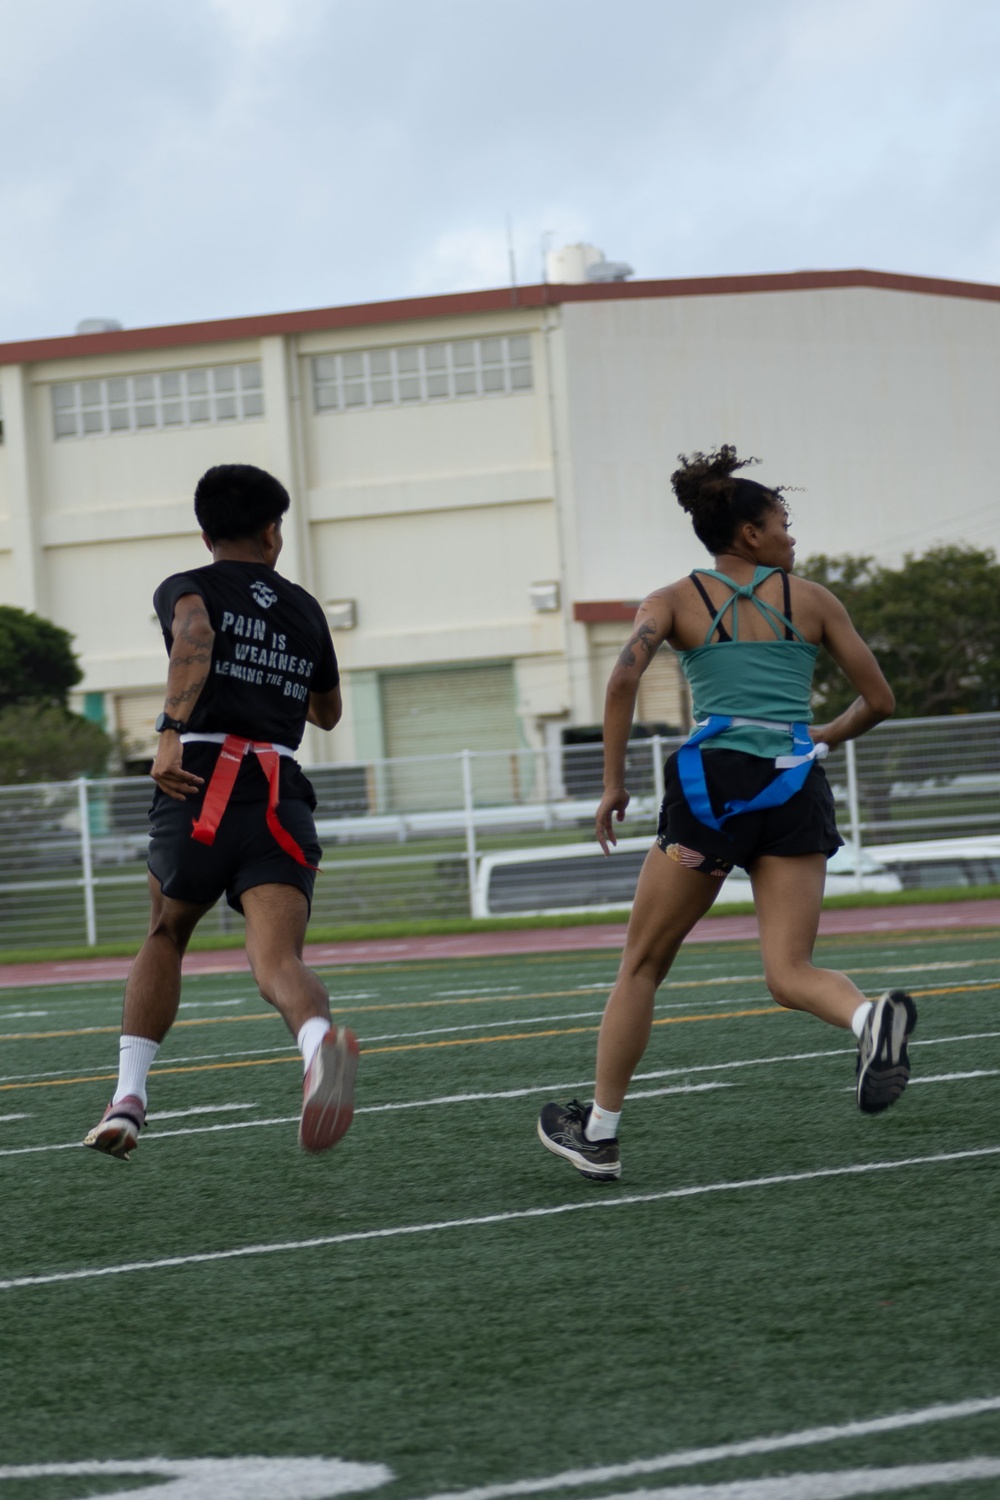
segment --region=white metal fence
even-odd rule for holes
[[[632,740],[629,755],[630,811],[622,832],[631,838],[607,861],[592,843],[593,816],[601,786],[600,745],[567,746],[561,751],[470,752],[310,770],[318,797],[317,820],[325,853],[313,908],[313,927],[628,905],[642,857],[653,833],[663,786],[663,761],[679,741],[649,738]],[[1000,880],[1000,714],[889,722],[832,755],[826,763],[844,835],[854,856],[852,884],[877,886],[887,870],[898,886],[975,885]],[[145,777],[0,787],[0,949],[139,941],[146,923],[146,815],[152,788]],[[235,931],[240,920],[222,902],[202,924],[202,933]]]

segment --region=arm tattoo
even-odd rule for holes
[[[645,653],[647,666],[655,653],[657,647],[652,643],[656,633],[656,625],[651,621],[646,621],[631,638],[620,654],[619,664],[625,667],[633,667],[636,663],[635,646],[640,647]]]
[[[197,643],[190,646],[190,649],[185,652],[179,651],[175,648],[170,654],[170,663],[177,666],[187,666],[203,664],[211,661],[211,646],[206,643]],[[182,644],[187,645],[187,641]]]
[[[207,613],[202,607],[188,610],[180,623],[170,651],[165,706],[170,713],[189,706],[196,702],[210,675],[214,637]]]
[[[175,638],[181,640],[194,652],[199,652],[204,656],[210,655],[214,635],[207,613],[203,610],[192,610],[184,618]]]
[[[207,679],[207,674],[175,694],[167,696],[165,700],[165,708],[170,711],[185,705],[198,698]]]

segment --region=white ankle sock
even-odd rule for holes
[[[614,1112],[601,1109],[595,1102],[592,1106],[584,1132],[587,1140],[594,1141],[615,1138],[622,1111]]]
[[[159,1043],[141,1036],[121,1035],[119,1046],[119,1074],[117,1087],[112,1102],[116,1103],[128,1096],[138,1097],[145,1107],[147,1100],[146,1078],[151,1065],[159,1049]]]
[[[853,1015],[851,1022],[851,1028],[856,1037],[860,1039],[864,1025],[868,1015],[874,1007],[871,1001],[865,1000],[858,1006]]]
[[[322,1017],[313,1017],[303,1024],[297,1035],[297,1043],[302,1054],[304,1071],[307,1071],[326,1034],[331,1030],[331,1021]]]

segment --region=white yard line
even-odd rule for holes
[[[179,1010],[202,1009],[210,1009],[224,1007],[234,1007],[253,1003],[250,997],[245,996],[226,999],[212,999],[180,1001]]]
[[[948,972],[995,965],[996,957],[937,961],[917,964],[897,964],[890,961],[876,966],[847,966],[841,970],[851,976],[922,974],[944,975]],[[533,998],[523,985],[441,991],[428,995],[425,986],[394,986],[394,995],[418,994],[430,1003],[437,998],[453,1003],[465,996],[476,1003],[491,996],[500,999]],[[683,978],[676,974],[659,988],[661,992],[710,987],[714,985],[763,984],[762,971],[736,975],[708,974],[711,966],[698,964]],[[23,1017],[66,1016],[79,1006],[85,1006],[89,1015],[93,1015],[94,1001],[91,992],[95,986],[108,984],[106,980],[77,981],[64,987],[62,993],[81,991],[79,998],[70,1003],[60,1002],[58,1010],[24,1010],[6,1011],[0,1004],[0,1021]],[[259,1007],[259,996],[251,995],[230,999],[183,1000],[180,1008],[231,1006],[242,1001]],[[334,983],[331,987],[331,1001],[338,1006],[347,1001],[381,999],[382,991],[340,992]],[[576,993],[608,991],[614,983],[613,969],[605,980],[587,982],[573,987]],[[50,994],[52,985],[22,985],[17,989],[30,998],[32,990]],[[116,998],[106,1002],[111,1019],[118,1019],[122,1003]],[[190,987],[205,979],[218,982],[212,975],[191,975],[186,982]],[[246,976],[226,974],[226,978],[242,979]],[[268,1016],[268,1012],[260,1011],[261,1020]]]
[[[567,1083],[556,1083],[499,1091],[479,1091],[406,1101],[396,1101],[357,1107],[356,1114],[370,1114],[545,1095],[559,1097],[591,1089],[592,1079]],[[634,1083],[652,1082],[660,1079],[853,1055],[854,1047],[840,1048],[735,1060],[712,1064],[699,1064],[636,1072]],[[297,1122],[297,1114],[173,1131],[156,1131],[142,1143],[180,1136],[226,1130],[282,1125]],[[294,1052],[294,1046],[283,1049],[260,1049],[219,1053],[170,1060],[172,1064],[195,1063],[263,1054],[270,1056],[277,1050]],[[78,1141],[0,1149],[0,1157],[32,1154],[76,1148]],[[924,1047],[1000,1037],[1000,1031],[912,1041],[911,1048]],[[911,1079],[911,1083],[955,1080],[994,1075],[986,1069]],[[706,1091],[697,1084],[654,1091],[632,1091],[629,1097],[633,1099],[658,1096],[667,1093],[686,1093]],[[230,1108],[245,1108],[249,1105],[197,1106],[185,1111],[161,1112],[149,1118],[160,1119]],[[18,1082],[60,1076],[55,1074],[13,1076]]]
[[[527,1017],[509,1015],[501,1019],[456,1025],[420,1029],[404,1032],[371,1035],[365,1034],[362,1041],[366,1045],[377,1042],[404,1041],[410,1038],[483,1031],[499,1028],[508,1029],[512,1026],[549,1025],[570,1020],[600,1018],[603,1014],[603,1007],[597,1010],[562,1012],[556,1015]]]
[[[400,1041],[437,1033],[456,1032],[516,1024],[539,1024],[601,1016],[602,1011],[567,1013],[554,1016],[481,1023],[472,1025],[361,1037],[363,1047],[373,1042]],[[720,1069],[762,1065],[787,1061],[798,1061],[853,1054],[854,1047],[842,1047],[767,1058],[737,1060],[730,1062],[673,1069],[658,1073],[636,1073],[637,1079]],[[263,1048],[226,1050],[220,1052],[163,1057],[162,1062],[169,1067],[296,1052],[294,1043]],[[998,1030],[934,1038],[922,1038],[908,1043],[911,1049],[974,1040],[997,1039],[1000,1035]],[[0,1076],[0,1084],[37,1081],[74,1075],[81,1071],[76,1068]]]
[[[1000,1076],[1000,1069],[982,1069],[978,1070],[960,1071],[935,1075],[924,1075],[910,1079],[909,1084],[911,1088],[922,1085],[933,1085],[950,1082],[970,1080],[994,1076]],[[853,1085],[843,1090],[843,1092],[855,1093]]]
[[[1000,1458],[966,1458],[944,1463],[919,1463],[891,1467],[869,1468],[823,1472],[809,1471],[797,1474],[700,1484],[688,1484],[633,1490],[618,1495],[602,1496],[600,1500],[854,1500],[866,1496],[883,1497],[904,1491],[912,1496],[917,1487],[965,1485],[969,1482],[1000,1477]],[[131,1500],[144,1500],[144,1495],[135,1495]],[[153,1491],[146,1494],[153,1500]]]
[[[362,1464],[334,1458],[254,1457],[171,1459],[155,1458],[0,1466],[0,1481],[53,1477],[74,1477],[109,1482],[122,1475],[140,1478],[140,1485],[110,1490],[87,1487],[87,1495],[106,1494],[112,1500],[223,1500],[237,1496],[239,1500],[326,1500],[374,1489],[391,1481],[395,1475],[383,1464]],[[142,1475],[151,1481],[141,1482]]]
[[[440,998],[447,998],[467,996],[472,997],[484,997],[511,998],[522,995],[524,989],[524,985],[507,985],[503,986],[492,986],[480,988],[465,988],[458,990],[443,990],[436,992]],[[344,998],[338,995],[337,999]]]
[[[148,1114],[147,1120],[156,1121],[219,1113],[224,1113],[255,1109],[259,1107],[256,1102],[243,1102],[193,1106],[184,1109],[164,1111],[158,1111]]]
[[[989,1397],[948,1404],[939,1404],[907,1412],[702,1448],[679,1451],[617,1465],[568,1470],[546,1478],[491,1485],[435,1495],[428,1500],[506,1500],[510,1497],[542,1494],[547,1491],[594,1485],[743,1457],[750,1457],[850,1439],[861,1438],[977,1416],[1000,1411],[1000,1397]]]
[[[778,1187],[801,1183],[986,1158],[1000,1154],[1000,1145],[886,1161],[855,1163],[849,1165],[747,1179],[695,1185],[660,1192],[613,1197],[595,1196],[586,1200],[488,1215],[348,1232],[296,1241],[276,1242],[148,1260],[0,1280],[0,1292],[34,1286],[49,1285],[266,1255],[285,1254],[332,1246],[463,1229],[480,1228],[571,1213],[615,1209],[722,1193]]]
[[[228,1050],[214,1053],[172,1056],[166,1059],[172,1068],[182,1064],[195,1064],[234,1059],[262,1056],[272,1057],[281,1053],[297,1053],[298,1049],[293,1041],[285,1045],[274,1045],[262,1048]],[[81,1067],[11,1075],[0,1075],[0,1084],[20,1083],[72,1077],[81,1074]],[[115,1063],[113,1057],[108,1063],[105,1071],[109,1077],[114,1077]]]
[[[910,1080],[910,1087],[914,1086],[980,1078],[1000,1075],[1000,1069],[990,1069],[948,1073],[937,1075],[923,1076]]]
[[[949,1036],[932,1038],[922,1038],[916,1041],[911,1040],[908,1044],[909,1048],[926,1047],[944,1045],[956,1042],[1000,1038],[1000,1032],[994,1031],[980,1033],[958,1034]]]
[[[539,1095],[572,1093],[589,1087],[586,1083],[550,1085],[489,1093],[479,1092],[355,1107],[355,1115],[383,1113],[456,1104],[522,1098]],[[168,1130],[157,1130],[152,1134],[143,1137],[143,1146],[167,1139],[237,1130],[290,1125],[298,1122],[299,1114]],[[701,1093],[733,1086],[722,1082],[676,1086],[633,1094],[633,1099],[673,1094]],[[82,1142],[75,1141],[0,1149],[0,1158],[57,1151],[77,1149]],[[205,1112],[216,1107],[199,1107],[186,1111],[171,1112],[177,1116]],[[169,1112],[149,1117],[159,1119],[170,1118]],[[234,1105],[219,1108],[244,1108],[253,1106]]]

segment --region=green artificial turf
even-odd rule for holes
[[[328,974],[334,1008],[358,1030],[363,1050],[356,1124],[325,1158],[304,1157],[295,1144],[300,1065],[291,1039],[241,976],[194,978],[150,1082],[151,1124],[132,1163],[115,1163],[72,1145],[100,1115],[115,1071],[118,986],[38,987],[0,994],[0,1116],[27,1115],[0,1123],[0,1281],[178,1259],[180,1264],[0,1289],[0,1466],[114,1459],[327,1455],[389,1466],[396,1477],[377,1493],[404,1500],[504,1483],[1000,1394],[1000,1288],[993,1273],[1000,1248],[1000,1156],[944,1157],[1000,1146],[996,1109],[999,958],[991,935],[931,932],[823,939],[817,961],[845,968],[868,994],[900,982],[919,996],[912,1088],[888,1115],[866,1119],[852,1105],[853,1038],[769,1002],[752,942],[688,948],[660,993],[653,1035],[623,1117],[621,1182],[591,1184],[540,1148],[533,1123],[545,1098],[589,1097],[596,1027],[618,956],[607,952],[351,966]],[[1000,1412],[785,1452],[724,1458],[665,1474],[554,1489],[591,1500],[625,1490],[1000,1453]],[[127,1488],[126,1481],[45,1476],[8,1482],[17,1500],[65,1500]],[[198,1262],[190,1257],[251,1247],[267,1253]],[[844,1173],[840,1168],[906,1162],[889,1170]]]

